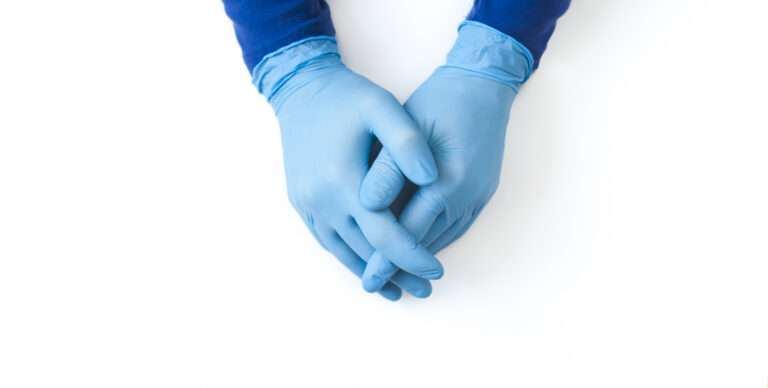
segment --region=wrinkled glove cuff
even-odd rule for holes
[[[517,90],[528,78],[533,70],[534,60],[532,55],[526,47],[510,36],[482,23],[471,21],[464,21],[458,28],[459,35],[453,47],[447,57],[446,64],[441,67],[464,69],[478,76],[494,80]]]
[[[273,98],[288,81],[301,71],[310,68],[314,70],[322,68],[342,65],[335,38],[330,36],[316,36],[297,41],[281,48],[265,56],[253,69],[252,81],[259,91],[263,95],[271,102]]]

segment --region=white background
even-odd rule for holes
[[[358,281],[317,245],[287,202],[277,124],[270,109],[249,82],[231,26],[218,1],[5,1],[0,4],[0,387],[397,387],[401,386],[546,387],[765,387],[768,382],[768,85],[766,49],[768,3],[756,0],[576,0],[561,22],[541,65],[513,106],[501,188],[471,231],[440,256],[448,270],[429,300],[406,299],[394,304],[362,291]],[[330,2],[345,62],[404,99],[442,60],[471,1],[339,0]]]

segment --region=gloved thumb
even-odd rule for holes
[[[370,125],[374,134],[382,144],[384,151],[381,153],[387,152],[391,155],[390,166],[401,171],[405,176],[417,185],[426,185],[436,181],[438,173],[436,163],[423,132],[419,129],[417,125],[394,97],[390,96],[390,101],[375,108],[369,115]]]
[[[389,207],[395,200],[405,184],[405,179],[388,150],[383,149],[372,164],[370,169],[364,178],[359,193],[361,204],[369,210],[375,211],[382,210]]]
[[[403,175],[418,185],[427,185],[437,180],[437,165],[425,137],[416,124],[392,96],[393,103],[378,107],[372,117],[371,125],[373,132],[381,143],[383,148],[368,172],[360,189],[360,199],[363,206],[370,210],[380,210],[390,206],[402,189],[405,182]]]

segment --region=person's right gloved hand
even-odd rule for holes
[[[534,62],[529,50],[513,38],[484,24],[468,21],[460,25],[458,38],[444,65],[439,67],[413,94],[405,104],[406,110],[427,135],[440,172],[437,182],[417,189],[411,197],[407,198],[399,220],[422,244],[435,253],[455,241],[469,229],[498,187],[502,164],[506,130],[512,103],[519,89],[531,73]],[[392,204],[405,182],[400,172],[391,168],[393,158],[385,144],[372,166],[361,188],[360,199],[363,206],[372,210],[386,208]],[[368,291],[378,291],[387,280],[399,273],[397,264],[389,260],[385,252],[376,252],[369,260],[363,276],[363,286]],[[394,209],[403,204],[395,203]]]
[[[444,269],[433,255],[417,243],[414,237],[403,228],[389,210],[371,211],[360,205],[358,192],[369,166],[369,156],[373,142],[378,139],[391,155],[394,167],[418,185],[429,184],[437,178],[437,167],[424,136],[397,100],[388,92],[347,68],[341,61],[334,38],[316,37],[294,43],[265,57],[254,69],[254,83],[274,108],[281,127],[286,177],[290,201],[317,240],[358,276],[362,275],[366,261],[377,249],[401,269],[379,292],[391,301],[401,297],[401,288],[419,298],[431,294],[429,279],[441,278]]]

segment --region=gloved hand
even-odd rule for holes
[[[445,65],[438,68],[414,93],[405,104],[405,108],[426,134],[438,165],[439,177],[436,182],[419,188],[405,206],[399,220],[418,240],[432,252],[441,250],[466,232],[494,193],[499,183],[506,129],[511,105],[519,88],[532,72],[533,60],[528,50],[511,37],[478,22],[464,22],[459,29],[459,35]],[[390,206],[402,189],[405,180],[396,167],[394,155],[385,143],[361,188],[360,201],[367,209],[382,209]],[[387,280],[398,273],[397,262],[390,262],[388,253],[377,251],[370,259],[363,275],[363,287],[370,292],[379,290]]]
[[[269,55],[254,68],[254,83],[272,104],[281,127],[286,177],[290,201],[321,245],[333,254],[354,273],[361,277],[367,260],[375,250],[379,250],[406,272],[401,272],[380,288],[381,295],[396,301],[401,295],[401,288],[419,297],[427,296],[431,291],[429,280],[442,277],[443,268],[432,254],[417,244],[414,237],[403,228],[388,209],[373,211],[364,208],[359,202],[359,189],[368,169],[372,143],[377,139],[390,151],[392,167],[418,184],[429,184],[437,178],[437,168],[424,136],[400,104],[391,94],[344,66],[338,54],[335,40],[329,37],[315,37],[298,42]]]

